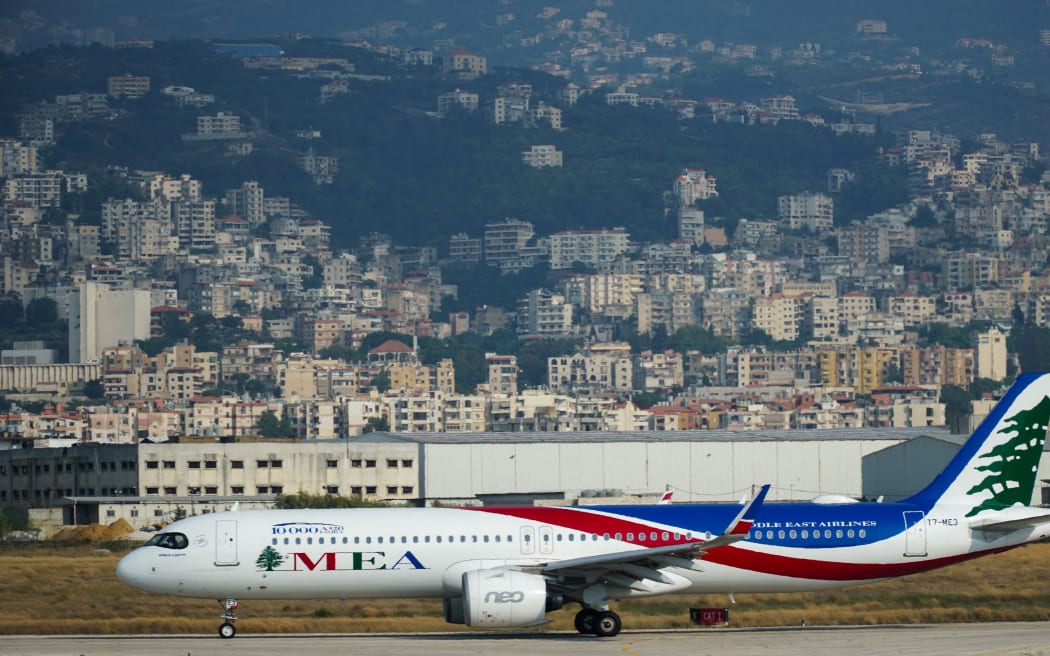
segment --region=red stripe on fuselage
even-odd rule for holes
[[[1011,550],[1013,546],[936,558],[910,558],[897,562],[846,562],[794,557],[765,552],[760,549],[776,548],[775,545],[755,544],[753,548],[729,545],[712,549],[704,554],[702,561],[743,570],[779,576],[820,581],[860,581],[890,578],[917,573],[950,565],[986,555]],[[562,527],[566,529],[599,535],[620,533],[625,536],[633,532],[636,536],[633,541],[621,540],[645,547],[651,547],[686,543],[684,539],[638,540],[637,534],[644,531],[647,535],[656,529],[658,537],[666,530],[608,515],[572,509],[545,507],[505,507],[501,508],[470,508],[474,510],[514,517]],[[862,549],[863,545],[852,547],[837,547]],[[678,530],[679,535],[685,535],[685,531]],[[673,529],[668,536],[673,538]]]
[[[688,532],[680,529],[670,529],[655,527],[648,524],[619,518],[615,516],[578,510],[553,507],[515,507],[485,508],[470,508],[470,509],[555,525],[571,530],[592,534],[603,535],[607,533],[611,535],[620,534],[625,537],[621,541],[650,547],[680,544],[687,542],[702,542],[702,540],[686,540],[683,536]],[[648,539],[651,532],[657,532],[657,540]],[[631,540],[625,539],[628,533],[635,533],[635,538]],[[637,536],[644,532],[646,537],[640,541]],[[668,533],[668,539],[661,538],[663,531]],[[674,539],[675,532],[679,535],[679,539]]]

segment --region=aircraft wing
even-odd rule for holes
[[[660,570],[666,567],[674,567],[699,571],[700,567],[694,560],[702,557],[705,552],[742,540],[748,535],[757,513],[764,501],[770,486],[765,484],[751,502],[747,503],[721,534],[710,540],[683,543],[645,549],[637,549],[557,561],[524,568],[545,575],[550,579],[568,584],[562,587],[571,587],[571,580],[591,582],[602,579],[623,587],[643,589],[646,581],[669,585],[676,583]]]

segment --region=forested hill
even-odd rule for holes
[[[449,235],[461,232],[480,235],[483,224],[510,216],[532,221],[540,234],[565,229],[623,226],[639,241],[673,238],[673,220],[664,214],[665,196],[682,167],[701,168],[717,178],[720,197],[703,206],[709,217],[723,217],[729,225],[741,218],[774,217],[777,195],[824,189],[827,168],[844,167],[865,171],[858,186],[836,203],[840,222],[860,217],[904,199],[902,179],[874,164],[878,138],[835,137],[830,130],[797,123],[768,126],[713,125],[709,119],[681,120],[665,109],[608,107],[599,93],[563,110],[564,129],[489,124],[481,113],[454,112],[444,119],[434,117],[437,95],[458,87],[492,98],[500,82],[525,79],[549,104],[564,81],[523,70],[500,69],[479,80],[465,82],[444,78],[433,68],[403,69],[364,50],[312,41],[282,44],[289,54],[344,57],[353,61],[358,73],[390,76],[384,80],[350,79],[350,92],[320,103],[320,87],[326,80],[298,78],[287,72],[246,69],[239,61],[214,54],[206,42],[158,42],[153,49],[51,49],[0,61],[6,91],[0,102],[4,134],[15,134],[15,113],[24,103],[53,99],[55,94],[104,91],[108,75],[150,75],[152,92],[142,99],[111,101],[119,115],[60,127],[58,145],[45,154],[49,166],[86,171],[95,181],[104,181],[106,165],[190,174],[204,181],[206,195],[215,197],[246,180],[258,180],[269,195],[285,195],[331,225],[336,243],[345,246],[364,233],[381,231],[406,244],[446,246]],[[184,141],[180,135],[194,131],[198,116],[220,111],[238,114],[246,128],[256,132],[251,155],[225,158],[222,143]],[[340,168],[333,185],[317,185],[293,160],[311,149],[318,155],[338,155]],[[521,163],[521,152],[536,144],[552,144],[564,153],[564,168],[536,170]],[[158,90],[169,85],[185,85],[216,96],[218,102],[206,108],[180,108]],[[321,139],[297,139],[296,130],[320,130]],[[82,209],[88,219],[97,209],[93,201]]]

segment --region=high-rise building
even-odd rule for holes
[[[150,304],[151,296],[149,290],[118,290],[97,282],[84,282],[74,300],[69,325],[69,358],[71,363],[81,363],[97,361],[101,358],[103,348],[150,338]]]

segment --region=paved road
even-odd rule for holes
[[[372,656],[424,654],[428,656],[462,656],[467,655],[532,656],[545,653],[570,654],[582,656],[752,656],[766,654],[781,656],[882,656],[888,654],[923,656],[1050,656],[1050,623],[995,623],[985,624],[769,629],[713,629],[675,632],[625,632],[614,638],[601,639],[566,633],[483,633],[370,635],[366,634],[326,635],[242,635],[228,641],[206,636],[146,636],[124,637],[82,636],[0,636],[0,656],[286,656],[290,655],[337,656],[360,654]]]

